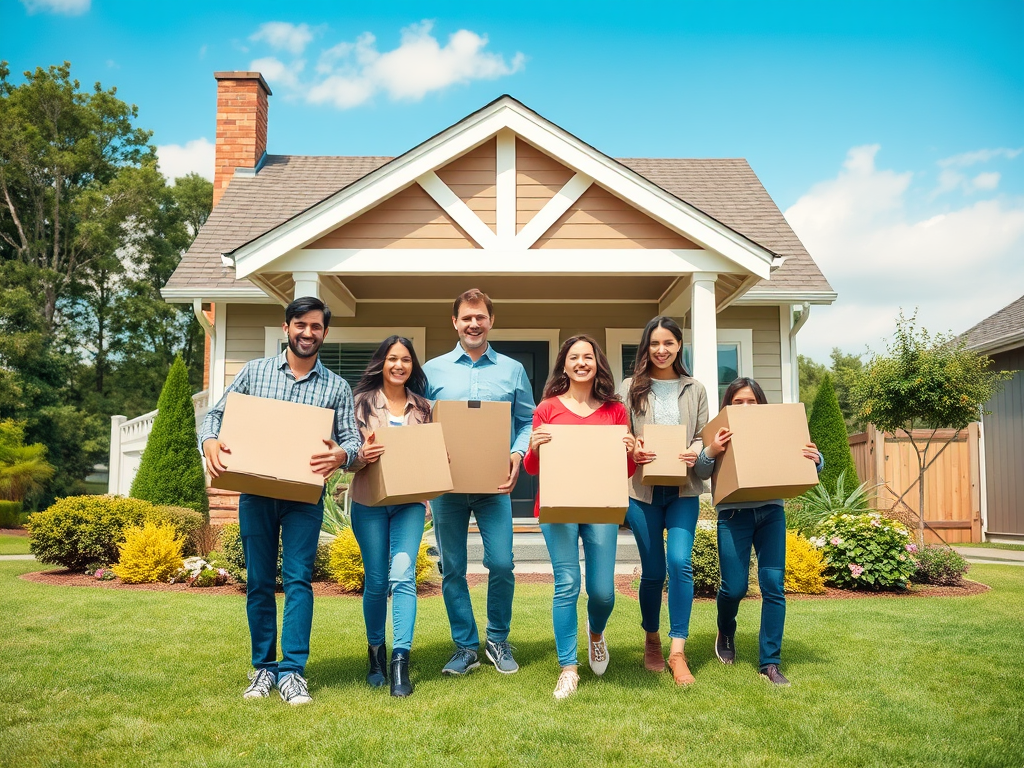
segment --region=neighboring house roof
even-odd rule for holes
[[[235,280],[234,265],[224,263],[221,257],[287,221],[392,160],[385,157],[312,156],[270,155],[255,175],[235,174],[220,201],[164,288],[165,296],[178,296],[195,291],[195,295],[239,288],[257,290],[248,280]],[[813,293],[832,294],[832,289],[746,161],[742,159],[661,159],[629,158],[618,161],[670,194],[691,205],[763,247],[787,258],[768,280],[756,284],[747,295],[770,299],[773,294]]]
[[[975,325],[964,334],[969,348],[982,352],[1009,349],[1024,345],[1024,295],[1022,297]]]

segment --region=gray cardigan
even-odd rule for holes
[[[688,427],[690,446],[701,440],[700,435],[708,420],[708,407],[705,387],[693,377],[680,377],[678,401],[680,416],[680,423]],[[643,413],[635,413],[630,406],[629,393],[632,378],[626,378],[620,386],[619,392],[629,412],[630,428],[633,435],[642,437],[644,425],[653,422],[654,406],[654,392],[649,393],[647,408]],[[631,479],[630,497],[650,504],[653,497],[653,487],[642,485],[641,474],[638,470]],[[696,476],[691,469],[688,473],[688,484],[680,488],[680,496],[697,496],[708,491],[708,482]],[[703,449],[702,442],[697,448]]]

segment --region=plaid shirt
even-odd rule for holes
[[[304,378],[296,379],[289,367],[286,350],[276,357],[258,359],[247,362],[237,375],[220,400],[205,416],[199,434],[200,446],[205,440],[219,437],[227,394],[231,392],[310,405],[335,410],[335,419],[331,437],[345,450],[347,456],[346,469],[356,457],[361,441],[355,420],[351,390],[346,381],[324,367],[318,358],[314,367]]]

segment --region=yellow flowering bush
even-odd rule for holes
[[[173,525],[148,522],[142,527],[134,526],[125,530],[125,541],[119,545],[120,553],[119,563],[112,568],[114,572],[124,583],[151,583],[168,581],[183,565],[182,551],[185,537],[179,537]]]
[[[788,531],[786,539],[786,565],[784,579],[784,588],[787,593],[821,594],[826,592],[824,578],[825,562],[821,550],[813,546],[810,541],[795,531]]]

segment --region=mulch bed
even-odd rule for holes
[[[186,592],[214,595],[240,595],[245,593],[245,584],[230,584],[218,587],[193,588],[183,584],[124,584],[118,580],[100,581],[90,576],[61,569],[22,574],[20,578],[37,583],[68,587],[93,587],[111,589],[146,591]],[[854,591],[829,588],[822,595],[787,594],[787,600],[808,600],[853,599],[875,597],[898,598],[931,597],[964,597],[978,595],[990,590],[989,586],[966,579],[961,586],[912,585],[907,591]],[[359,598],[361,594],[351,592],[332,582],[313,582],[314,596]],[[639,596],[633,586],[635,576],[623,574],[616,576],[616,589],[621,594],[634,600]],[[553,575],[540,573],[522,573],[515,576],[517,584],[553,584]],[[418,597],[436,597],[441,595],[441,582],[437,578],[419,586]],[[470,587],[486,584],[488,574],[469,574],[466,579]],[[715,598],[697,596],[695,602],[711,602]],[[760,599],[755,595],[751,599]]]
[[[10,529],[4,528],[0,528],[0,535],[6,535],[26,537],[28,536],[28,530],[21,528]]]

